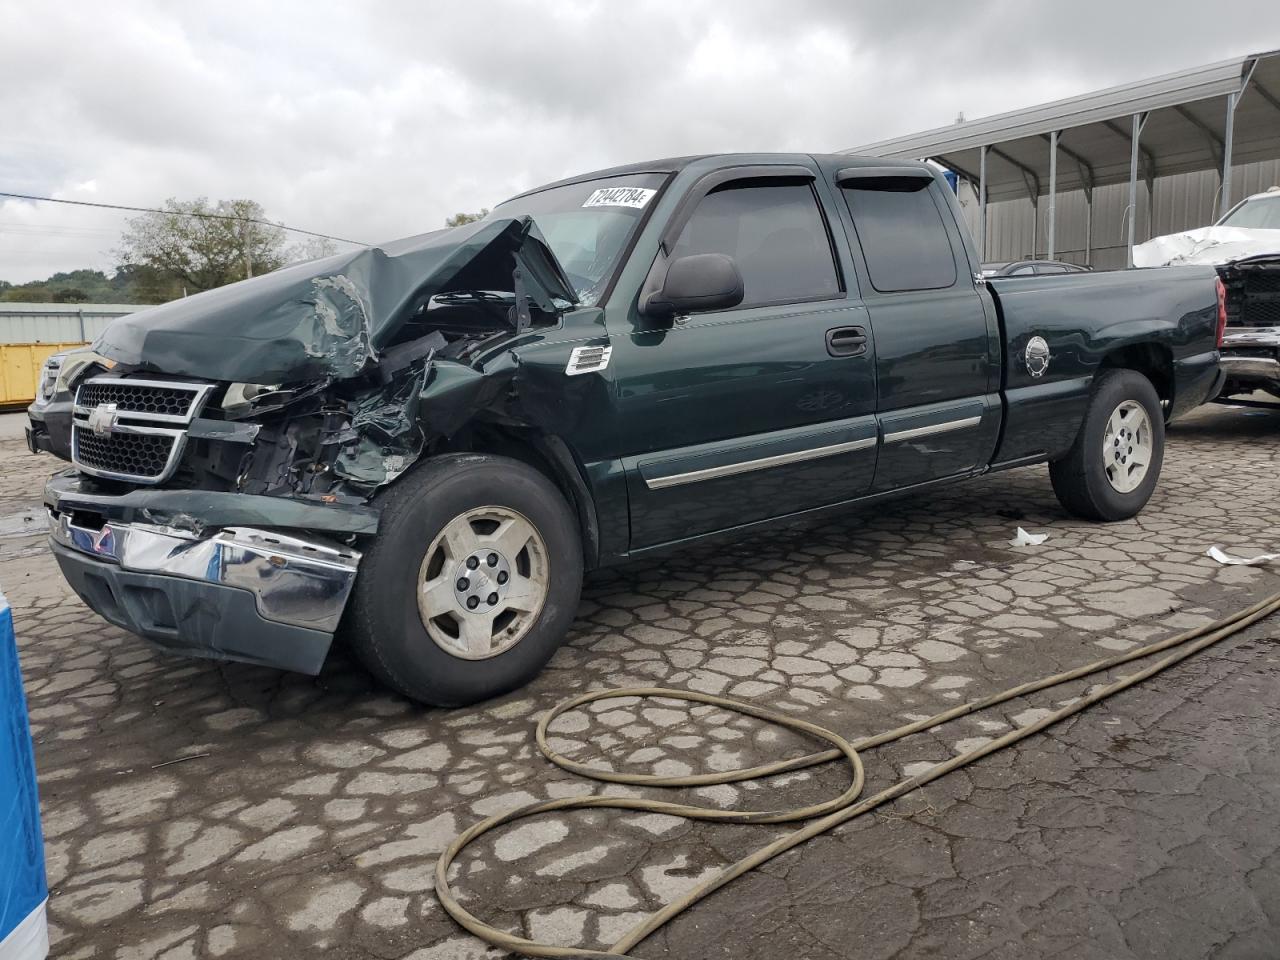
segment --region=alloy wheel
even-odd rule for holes
[[[529,520],[512,509],[495,506],[474,508],[450,521],[433,540],[421,563],[417,601],[421,620],[430,638],[449,655],[468,660],[480,660],[498,656],[518,644],[536,621],[547,596],[549,581],[548,553],[541,535]]]
[[[1128,493],[1137,488],[1146,476],[1151,463],[1153,451],[1152,426],[1146,409],[1137,401],[1127,400],[1119,404],[1108,419],[1102,443],[1103,464],[1109,484],[1119,493]]]

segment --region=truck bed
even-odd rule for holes
[[[1123,357],[1126,351],[1145,351],[1164,374],[1155,385],[1164,403],[1168,420],[1206,401],[1217,377],[1217,304],[1214,268],[1198,266],[988,279],[987,285],[995,301],[1006,350],[1002,366],[1005,422],[994,465],[1063,456],[1076,438],[1096,370]],[[1042,337],[1049,349],[1049,364],[1040,376],[1032,375],[1026,360],[1028,342]],[[1081,316],[1091,317],[1092,323],[1081,324]],[[1174,383],[1183,385],[1175,395]]]

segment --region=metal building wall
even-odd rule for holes
[[[1089,261],[1095,269],[1121,269],[1126,263],[1128,185],[1119,183],[1094,189],[1090,250],[1086,261],[1087,204],[1082,190],[1058,194],[1056,203],[1057,233],[1056,258],[1083,264]],[[1158,178],[1154,182],[1154,203],[1149,205],[1145,184],[1140,183],[1137,198],[1137,238],[1139,242],[1158,236],[1209,225],[1222,213],[1216,209],[1220,187],[1217,171],[1202,171]],[[1047,196],[1040,197],[1038,222],[1029,198],[988,204],[986,261],[995,262],[1044,257],[1047,247]],[[1280,159],[1232,167],[1232,194],[1238,200],[1280,183]],[[963,180],[958,194],[970,229],[976,234],[979,220],[976,192]]]
[[[91,342],[115,318],[145,309],[145,305],[117,304],[61,304],[0,302],[0,344],[59,344]]]

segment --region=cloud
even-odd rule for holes
[[[151,0],[118,0],[110,4],[8,4],[0,9],[0,190],[148,206],[172,197],[252,198],[288,224],[373,242],[437,228],[450,213],[492,205],[522,189],[580,171],[658,156],[740,149],[826,151],[949,123],[960,109],[971,118],[1246,52],[1235,25],[1263,21],[1270,3],[1242,2],[1229,18],[1207,16],[1202,3],[1077,4],[1068,11],[1000,0],[966,4],[747,0],[642,0],[624,5],[604,0],[474,0],[466,4],[271,2],[180,5]],[[122,214],[5,200],[0,206],[0,279],[19,281],[87,265],[109,268]]]

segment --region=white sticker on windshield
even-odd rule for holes
[[[619,206],[640,209],[644,208],[656,192],[656,189],[637,187],[614,187],[597,189],[583,202],[582,207],[613,206]]]

